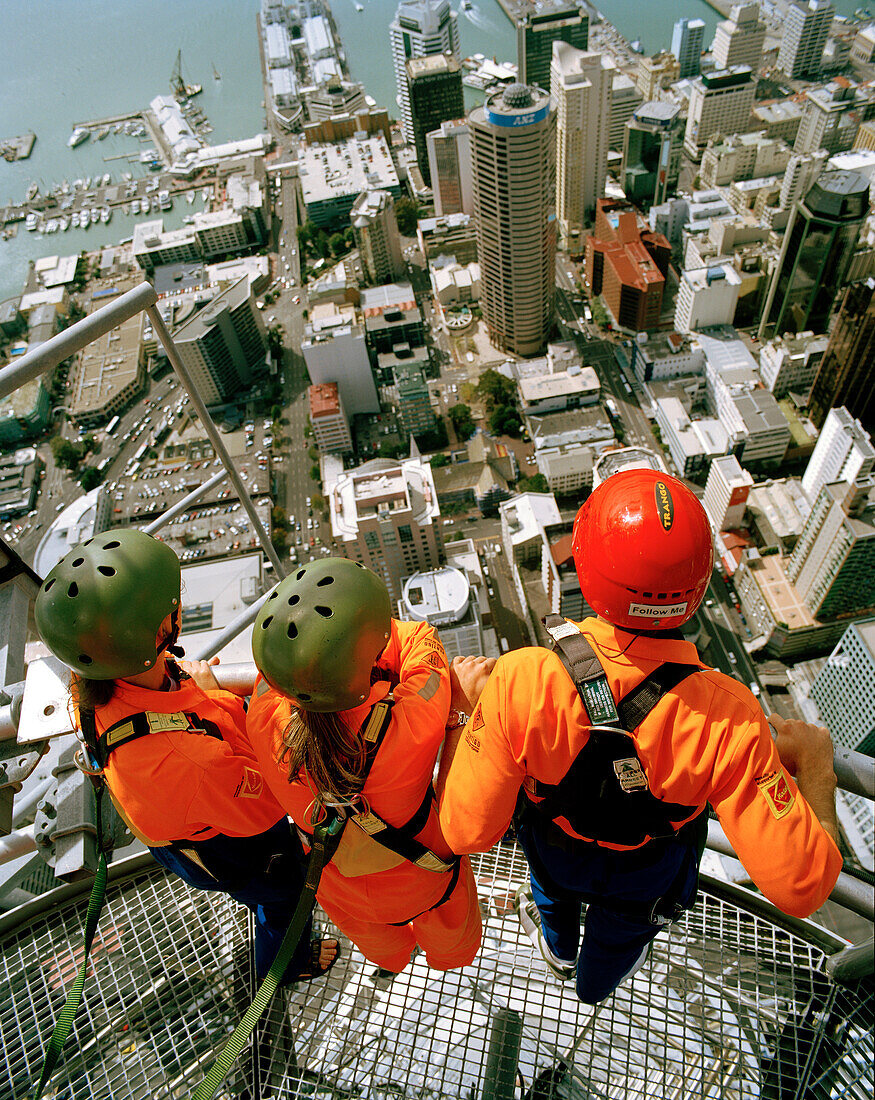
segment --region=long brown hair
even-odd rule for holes
[[[342,800],[360,792],[364,784],[363,774],[366,752],[361,731],[352,729],[338,712],[317,712],[294,709],[283,735],[283,747],[277,761],[287,765],[289,783],[299,779],[308,780],[320,797]]]
[[[75,708],[80,712],[84,709],[96,710],[109,702],[113,696],[115,688],[115,679],[99,680],[86,678],[75,672],[71,672],[70,681],[70,690],[71,700]]]

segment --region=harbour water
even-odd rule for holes
[[[10,164],[0,158],[0,203],[23,200],[29,185],[36,182],[43,192],[62,181],[111,172],[115,183],[126,170],[142,176],[148,171],[136,161],[104,159],[139,152],[152,144],[112,132],[102,141],[91,139],[73,150],[66,145],[74,123],[142,109],[156,94],[166,94],[178,50],[182,45],[184,79],[204,85],[197,102],[214,128],[208,139],[214,144],[252,135],[266,128],[256,31],[259,0],[153,0],[147,5],[135,0],[30,0],[26,3],[3,3],[3,33],[0,37],[0,137],[34,130],[38,139],[30,159]],[[388,30],[399,0],[363,0],[364,10],[358,12],[354,0],[333,0],[332,8],[352,74],[378,103],[397,115]],[[15,238],[0,242],[0,300],[19,291],[30,259],[57,253],[68,254],[112,243],[132,233],[135,219],[116,212],[110,224],[45,236],[27,232],[22,223]],[[681,15],[705,20],[705,43],[709,43],[720,15],[703,0],[599,0],[598,7],[628,40],[639,39],[648,54],[669,45],[673,23]],[[500,61],[517,59],[514,30],[495,0],[475,0],[470,10],[458,12],[463,55],[479,52]],[[177,227],[188,210],[184,202],[164,216],[167,227]],[[833,0],[839,14],[852,15],[861,0]]]

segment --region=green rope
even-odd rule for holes
[[[257,991],[252,1003],[229,1038],[204,1079],[193,1094],[192,1100],[211,1100],[244,1048],[253,1030],[273,997],[282,976],[296,948],[313,907],[318,886],[324,866],[331,858],[340,840],[345,821],[330,812],[325,821],[315,827],[306,879],[297,906],[276,957]]]
[[[102,827],[101,804],[103,785],[102,780],[96,787],[96,821],[99,861],[87,909],[84,939],[84,956],[82,965],[56,1021],[55,1026],[47,1047],[39,1081],[33,1095],[34,1100],[39,1100],[43,1093],[47,1081],[56,1068],[62,1049],[68,1037],[82,998],[87,971],[90,951],[104,900],[107,877],[107,861],[102,840]]]

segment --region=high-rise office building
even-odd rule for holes
[[[875,429],[875,278],[871,277],[864,282],[853,284],[846,289],[822,360],[813,384],[809,401],[809,415],[817,426],[822,427],[831,409],[841,405],[869,431]]]
[[[854,419],[845,407],[832,408],[827,415],[819,437],[802,479],[802,487],[809,501],[813,504],[823,486],[831,482],[839,481],[850,483],[869,476],[875,471],[875,450],[870,437],[859,422]]]
[[[676,189],[682,158],[684,131],[683,117],[679,105],[667,100],[644,103],[626,124],[621,175],[621,183],[627,198],[638,206],[645,208],[663,203]]]
[[[651,57],[643,57],[639,60],[636,77],[636,85],[645,102],[658,99],[661,92],[679,79],[679,67],[675,56],[669,51],[663,51]]]
[[[405,141],[414,141],[413,123],[409,100],[406,63],[412,58],[446,53],[459,62],[461,56],[457,17],[451,9],[449,0],[402,0],[389,27],[391,49],[396,80],[397,98]]]
[[[701,19],[692,19],[682,18],[674,24],[671,46],[671,51],[678,61],[680,72],[680,79],[697,76],[701,71],[701,57],[703,50],[703,44],[705,24]]]
[[[482,626],[476,596],[472,593],[470,581],[463,569],[446,566],[439,569],[415,573],[404,581],[400,615],[404,620],[428,622],[435,628],[449,658],[483,652],[484,642]]]
[[[591,223],[596,202],[603,194],[606,175],[609,141],[610,95],[615,65],[605,55],[581,51],[559,40],[553,44],[550,91],[557,118],[556,211],[565,240],[573,255],[582,253],[582,233],[584,226]]]
[[[622,152],[626,124],[643,102],[642,96],[634,80],[621,71],[615,71],[611,88],[610,111],[609,148],[616,152]]]
[[[731,69],[714,71],[703,75],[692,82],[685,136],[685,148],[692,158],[697,159],[709,138],[716,134],[729,135],[746,131],[754,101],[756,84],[752,77],[751,69],[746,66],[737,66]]]
[[[724,69],[737,65],[746,65],[756,73],[761,65],[766,31],[766,25],[760,17],[760,7],[758,2],[747,2],[733,5],[728,19],[721,21],[716,28],[712,48],[713,62],[718,69]]]
[[[875,755],[875,617],[853,623],[849,626],[811,686],[811,697],[816,703],[822,719],[827,725],[835,743],[845,749]]]
[[[523,357],[543,354],[554,316],[556,235],[555,192],[556,118],[549,95],[538,88],[514,83],[488,97],[486,103],[470,111],[475,216],[481,277],[481,304],[490,339],[497,348]]]
[[[437,54],[419,58],[411,58],[407,63],[408,92],[412,122],[413,138],[418,166],[427,186],[431,186],[431,176],[426,138],[429,133],[439,128],[444,122],[461,117],[464,113],[464,106],[461,69],[458,60],[445,54]]]
[[[833,81],[823,86],[808,89],[802,107],[802,117],[794,144],[794,151],[798,153],[813,153],[820,150],[833,154],[850,150],[854,145],[861,121],[871,108],[868,90],[845,79],[841,81]]]
[[[312,385],[308,388],[309,418],[316,444],[322,453],[346,454],[354,450],[347,416],[345,415],[337,383],[332,382],[319,385]]]
[[[715,532],[743,527],[750,489],[753,485],[753,479],[750,473],[742,468],[734,454],[713,459],[710,466],[703,496],[703,504],[710,520],[712,528]]]
[[[403,274],[404,267],[400,237],[392,196],[386,190],[365,191],[359,195],[352,207],[350,218],[364,274],[367,281],[374,284],[387,283]]]
[[[777,59],[777,67],[792,78],[816,78],[819,74],[825,45],[831,26],[835,10],[830,0],[808,0],[808,3],[798,2],[792,3],[786,12],[783,23],[781,43]]]
[[[181,359],[191,373],[196,386],[206,405],[214,405],[228,399],[236,398],[251,387],[254,381],[266,373],[266,337],[262,320],[255,303],[248,278],[244,277],[212,299],[210,303],[174,332],[174,340]]]
[[[437,129],[426,135],[430,175],[436,218],[458,213],[469,214],[473,213],[473,194],[471,174],[471,151],[470,135],[467,119],[461,118],[444,122]]]
[[[850,262],[869,208],[869,184],[864,176],[850,171],[823,172],[804,198],[795,204],[789,220],[780,255],[771,279],[758,333],[759,338],[806,330],[825,332],[835,297],[845,283]]]
[[[588,50],[589,18],[582,4],[575,0],[528,0],[517,6],[515,20],[517,32],[518,75],[521,83],[549,90],[553,42],[562,41],[580,50]]]

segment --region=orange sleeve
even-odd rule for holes
[[[758,888],[781,910],[795,917],[807,917],[825,902],[838,877],[843,857],[782,765],[762,712],[744,710],[725,722],[712,725],[713,736],[723,735],[728,749],[715,774],[715,781],[709,799],[736,853]]]

